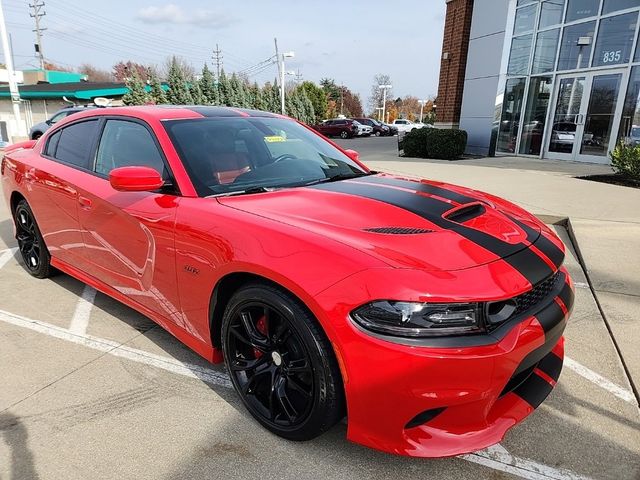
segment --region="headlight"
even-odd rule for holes
[[[360,326],[367,330],[387,335],[416,338],[451,335],[457,335],[481,333],[485,331],[481,318],[481,306],[476,303],[445,303],[441,304],[431,303],[421,303],[390,301],[375,301],[358,308],[351,313],[351,318]]]

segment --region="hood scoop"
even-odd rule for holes
[[[390,235],[413,235],[431,233],[435,230],[428,229],[407,227],[375,227],[373,228],[366,228],[362,230],[364,231],[374,233]]]
[[[446,219],[458,223],[463,223],[473,219],[482,215],[487,211],[483,203],[478,202],[467,204],[455,208],[446,212],[442,217]]]

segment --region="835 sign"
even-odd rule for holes
[[[610,63],[618,63],[621,61],[622,57],[622,50],[614,50],[610,51],[604,51],[603,54],[602,62],[605,64]]]

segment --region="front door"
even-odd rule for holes
[[[546,153],[547,158],[598,163],[609,163],[608,154],[615,146],[623,98],[622,86],[626,72],[618,70],[585,74],[577,74],[558,76],[556,80],[555,99],[552,119],[547,136]]]

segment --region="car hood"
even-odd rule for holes
[[[479,192],[438,182],[413,180],[389,175],[378,174],[359,178],[297,188],[240,196],[218,197],[218,201],[223,205],[311,231],[368,253],[395,268],[416,268],[432,271],[447,271],[465,269],[499,260],[527,248],[539,238],[541,230],[536,220],[508,202],[497,206],[495,199]]]

